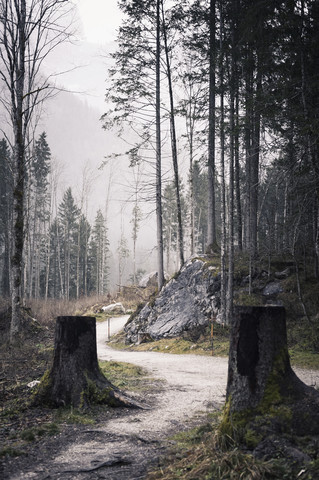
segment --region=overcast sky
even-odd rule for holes
[[[98,109],[99,113],[104,113],[106,108],[104,98],[106,87],[107,71],[110,65],[109,52],[115,49],[116,32],[121,22],[121,13],[117,6],[117,0],[74,0],[77,6],[78,20],[75,25],[76,29],[76,41],[71,44],[64,44],[52,51],[45,63],[46,74],[57,74],[58,84],[73,92],[78,93],[85,102]]]
[[[83,24],[84,34],[85,37],[88,42],[102,45],[114,40],[116,35],[116,29],[119,25],[121,20],[121,14],[117,6],[117,0],[77,0],[78,9]]]

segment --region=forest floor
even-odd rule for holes
[[[159,458],[165,456],[167,452],[174,444],[173,435],[186,429],[209,422],[210,415],[224,403],[228,358],[214,356],[178,355],[150,352],[136,352],[113,350],[106,344],[107,334],[107,322],[97,324],[97,343],[99,359],[138,365],[147,370],[147,374],[142,375],[137,389],[128,383],[127,390],[145,406],[145,410],[98,408],[94,411],[86,414],[70,411],[60,413],[61,419],[57,422],[57,413],[43,409],[26,409],[22,413],[13,409],[2,418],[3,423],[0,429],[0,439],[6,446],[8,454],[2,456],[0,467],[0,477],[9,480],[22,480],[29,479],[42,480],[101,479],[132,480],[146,478],[147,470],[157,467]],[[297,374],[306,383],[312,385],[319,384],[319,371],[296,369]],[[123,326],[127,317],[111,320],[112,335]],[[32,358],[24,360],[24,370],[31,366]],[[16,369],[16,375],[22,375],[22,369]],[[18,361],[21,368],[21,358],[11,359]],[[21,387],[21,395],[25,390],[25,386]],[[43,345],[42,350],[49,348]]]

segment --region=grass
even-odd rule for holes
[[[213,342],[213,352],[210,339],[203,340],[195,343],[181,338],[170,338],[147,342],[139,345],[131,344],[125,345],[123,334],[118,334],[113,337],[110,343],[113,349],[128,351],[137,351],[141,352],[146,351],[175,354],[191,354],[209,356],[216,356],[227,357],[229,352],[229,339],[225,336],[215,336]],[[290,360],[293,366],[301,368],[319,370],[319,353],[312,351],[306,344],[304,348],[300,345],[294,344],[289,347]]]
[[[99,364],[102,372],[110,382],[117,387],[121,389],[132,391],[142,391],[148,388],[150,382],[155,381],[148,376],[147,370],[133,364],[128,363],[124,362],[106,361],[100,361]]]
[[[319,370],[319,353],[315,352],[307,351],[297,346],[289,348],[289,352],[291,363],[294,366],[301,368]]]
[[[90,412],[84,411],[70,407],[71,408],[61,408],[56,411],[55,415],[55,419],[58,424],[89,425],[94,425],[96,422],[96,420]]]
[[[211,340],[208,340],[196,343],[191,341],[180,338],[167,338],[154,341],[143,343],[139,345],[127,345],[120,341],[115,341],[111,342],[112,348],[123,350],[137,351],[141,352],[146,351],[150,351],[163,353],[178,354],[212,355],[219,356],[228,356],[229,341],[225,339],[220,339],[216,338],[214,341],[214,350],[212,354]]]
[[[159,467],[148,474],[148,480],[228,480],[265,480],[269,479],[288,480],[299,477],[305,480],[310,480],[318,477],[319,467],[319,460],[313,460],[304,467],[282,457],[269,460],[259,460],[248,452],[241,449],[240,445],[229,438],[225,438],[220,434],[219,425],[221,418],[221,412],[215,412],[210,422],[203,425],[177,434],[172,438],[174,445],[161,461]],[[298,476],[302,469],[304,474]]]

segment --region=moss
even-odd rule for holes
[[[233,416],[231,413],[231,397],[229,397],[224,406],[221,421],[218,428],[218,436],[221,438],[225,438],[233,439],[234,437],[234,429]]]
[[[39,384],[36,388],[33,394],[31,399],[31,403],[42,403],[47,405],[51,405],[51,400],[49,394],[50,388],[52,384],[51,372],[48,368],[44,374],[41,379]]]
[[[288,352],[284,347],[275,358],[273,364],[272,369],[268,377],[263,397],[258,407],[258,411],[263,414],[268,413],[273,405],[278,405],[284,402],[284,400],[281,394],[280,387],[285,371],[288,360]]]
[[[80,399],[80,409],[87,405],[87,404],[91,405],[96,404],[106,404],[110,406],[116,406],[116,403],[112,394],[113,390],[111,387],[99,388],[96,383],[89,378],[87,374],[85,374],[87,385],[86,389],[81,392]]]
[[[219,428],[219,433],[220,437],[227,441],[227,437],[239,443],[243,443],[249,448],[255,448],[262,440],[268,436],[270,431],[274,428],[278,428],[282,431],[290,432],[290,429],[293,416],[293,412],[287,398],[282,395],[280,389],[281,383],[287,364],[287,351],[284,347],[276,357],[273,363],[272,370],[269,375],[262,400],[256,408],[246,409],[245,410],[232,412],[231,403],[231,396],[227,401],[224,408],[223,415]]]

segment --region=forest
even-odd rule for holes
[[[246,450],[255,451],[270,436],[276,440],[291,425],[290,439],[278,440],[283,453],[302,444],[306,426],[311,428],[306,457],[299,459],[295,451],[285,477],[283,464],[246,465],[247,478],[315,478],[318,468],[318,445],[314,439],[319,423],[317,390],[302,385],[291,369],[287,346],[284,306],[295,330],[289,338],[307,339],[306,348],[316,355],[319,350],[318,306],[319,258],[319,3],[315,0],[181,0],[117,0],[122,19],[113,50],[108,53],[109,65],[105,70],[106,86],[104,112],[99,120],[100,128],[122,139],[125,149],[106,154],[100,169],[112,164],[115,169],[124,161],[131,175],[129,238],[121,231],[116,252],[110,250],[110,234],[115,228],[109,220],[107,208],[97,208],[93,219],[88,215],[88,198],[92,185],[88,174],[77,196],[70,185],[60,192],[60,178],[46,131],[37,128],[45,103],[64,89],[45,70],[46,60],[57,47],[73,40],[74,4],[63,0],[0,0],[0,263],[1,331],[6,332],[8,345],[20,348],[27,319],[32,320],[31,302],[37,300],[47,307],[51,300],[60,314],[59,301],[67,314],[79,315],[75,301],[81,302],[80,315],[103,315],[100,307],[109,299],[124,299],[134,311],[130,322],[142,309],[138,282],[145,272],[139,263],[138,250],[145,224],[154,222],[157,286],[146,308],[150,311],[166,287],[167,277],[177,281],[188,261],[202,262],[205,279],[218,271],[218,333],[224,338],[239,318],[234,313],[237,286],[244,283],[243,313],[259,307],[262,281],[271,283],[276,269],[277,279],[287,279],[286,302],[276,302],[272,334],[283,334],[277,345],[267,330],[259,335],[259,320],[235,340],[232,336],[230,361],[238,360],[238,384],[227,386],[226,404],[215,436],[210,428],[197,431],[195,445],[206,438],[217,452],[235,451],[241,431]],[[236,411],[241,377],[249,376],[242,397],[249,391],[254,403],[259,377],[246,373],[261,355],[272,365],[255,410]],[[149,478],[215,478],[197,457],[203,472],[193,477],[184,461],[178,477],[156,475]],[[110,282],[111,257],[116,258],[118,296]],[[240,466],[232,466],[224,478],[237,478],[246,458],[235,456]],[[47,349],[40,340],[41,352],[35,372],[47,365]],[[46,319],[44,336],[52,351],[52,319]],[[126,345],[116,338],[117,348],[136,350],[140,346]],[[281,378],[287,391],[292,392],[288,400],[278,385]],[[184,335],[190,352],[199,346]],[[313,426],[305,414],[305,404],[313,418]],[[125,292],[136,292],[136,298],[125,299]],[[95,321],[91,340],[95,347]],[[249,358],[240,352],[240,341]],[[249,342],[258,344],[256,352]],[[300,401],[305,392],[307,403]]]
[[[190,255],[216,251],[221,253],[223,305],[227,318],[231,309],[234,253],[247,252],[252,278],[257,259],[267,262],[275,256],[290,258],[306,277],[318,278],[318,97],[317,41],[318,5],[315,1],[249,2],[235,0],[226,2],[187,1],[183,2],[119,2],[123,17],[108,77],[106,96],[107,110],[101,119],[103,127],[125,137],[129,133],[128,149],[123,153],[131,167],[148,166],[137,185],[131,224],[134,257],[141,219],[141,206],[146,196],[156,204],[159,288],[164,284],[164,267],[170,272],[172,257],[178,257],[180,267]],[[69,30],[62,24],[54,37],[42,38],[41,13],[34,8],[26,13],[28,19],[34,16],[38,26],[37,37],[31,29],[23,44],[14,42],[20,23],[9,29],[3,16],[1,43],[3,96],[2,105],[9,114],[13,133],[22,120],[22,134],[5,135],[1,142],[1,295],[15,297],[16,306],[28,298],[76,298],[94,293],[105,295],[108,286],[108,226],[105,212],[98,211],[91,225],[86,217],[84,187],[77,205],[69,187],[57,201],[55,172],[51,165],[51,155],[45,132],[35,133],[37,110],[47,94],[36,72],[53,44],[68,40]],[[17,82],[9,81],[21,68],[20,62],[24,62],[23,95],[21,99]],[[118,248],[119,264],[130,254],[124,237]],[[131,279],[135,282],[138,269],[134,258]],[[26,47],[35,49],[31,62],[25,52]],[[51,12],[58,12],[60,5],[51,5]],[[16,12],[12,9],[5,14],[15,18]],[[114,154],[110,160],[116,163],[120,154]],[[17,57],[23,46],[24,57]]]

